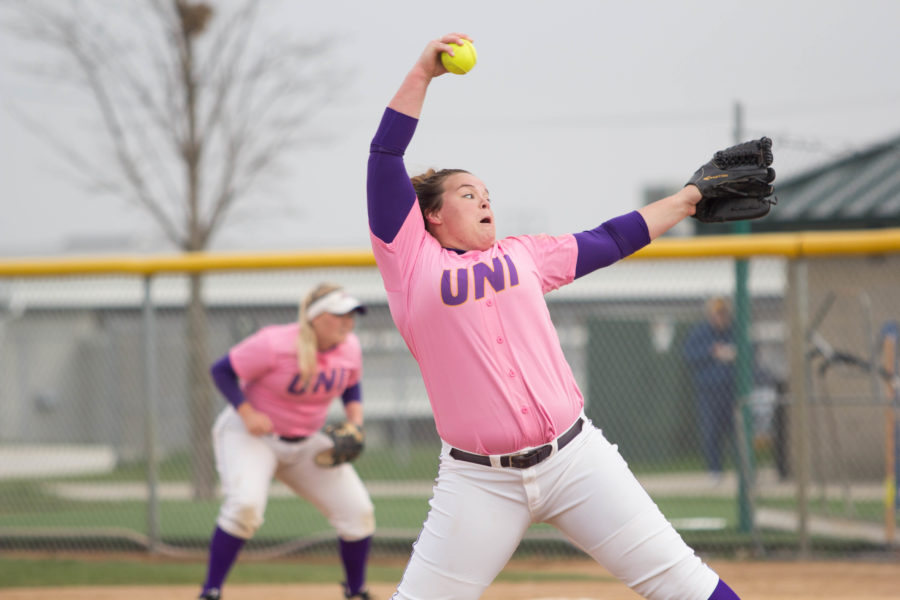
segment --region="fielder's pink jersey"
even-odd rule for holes
[[[509,237],[497,242],[487,251],[471,251],[461,254],[443,248],[426,230],[418,205],[413,203],[396,237],[388,244],[371,233],[372,247],[384,282],[393,319],[420,367],[435,418],[438,433],[449,445],[478,454],[504,454],[547,443],[565,431],[581,413],[584,401],[561,349],[543,294],[573,281],[578,251],[574,235]]]
[[[234,369],[240,378],[242,390],[247,400],[255,409],[268,415],[273,423],[275,434],[287,436],[306,436],[318,431],[324,425],[331,401],[342,394],[345,389],[359,382],[362,376],[362,355],[358,339],[352,332],[344,342],[327,351],[317,353],[318,374],[305,388],[301,387],[297,353],[298,323],[266,326],[231,348],[229,358]]]

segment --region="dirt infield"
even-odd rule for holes
[[[900,588],[900,565],[896,562],[872,563],[818,562],[713,562],[713,566],[745,600],[878,600],[897,599]],[[571,575],[574,579],[523,583],[495,582],[483,596],[484,600],[633,600],[639,597],[590,562],[577,561],[564,563],[548,562],[509,565],[507,571],[552,573],[556,575]],[[116,599],[145,600],[194,599],[197,592],[197,586],[105,587],[36,588],[3,589],[0,595],[4,600],[110,600]],[[335,584],[233,585],[227,587],[227,600],[335,600],[341,597]],[[378,600],[387,600],[394,590],[393,584],[375,584],[369,587]],[[578,576],[590,576],[592,581],[577,581]]]

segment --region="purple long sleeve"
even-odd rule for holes
[[[245,401],[245,398],[239,384],[237,375],[232,365],[228,354],[226,354],[211,366],[210,370],[214,383],[218,389],[231,405],[236,408]]]
[[[345,389],[342,395],[342,402],[345,406],[348,402],[358,401],[362,402],[361,385],[358,383]]]
[[[635,252],[650,243],[649,231],[643,217],[636,211],[612,219],[591,230],[574,234],[577,242],[578,252],[575,274],[576,279],[596,270],[607,266]]]
[[[371,143],[368,165],[367,188],[367,198],[369,226],[372,233],[382,241],[389,243],[393,240],[403,223],[416,199],[415,192],[404,165],[403,155],[414,134],[418,120],[388,108],[387,108],[377,131]]]

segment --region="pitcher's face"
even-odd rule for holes
[[[429,217],[435,236],[444,247],[453,248],[465,251],[474,250],[488,250],[496,240],[496,231],[495,220],[488,191],[483,182],[470,173],[455,173],[445,179],[441,208]]]

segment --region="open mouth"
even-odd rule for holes
[[[489,217],[485,217],[479,222],[483,224],[488,224],[492,223],[492,219]]]

